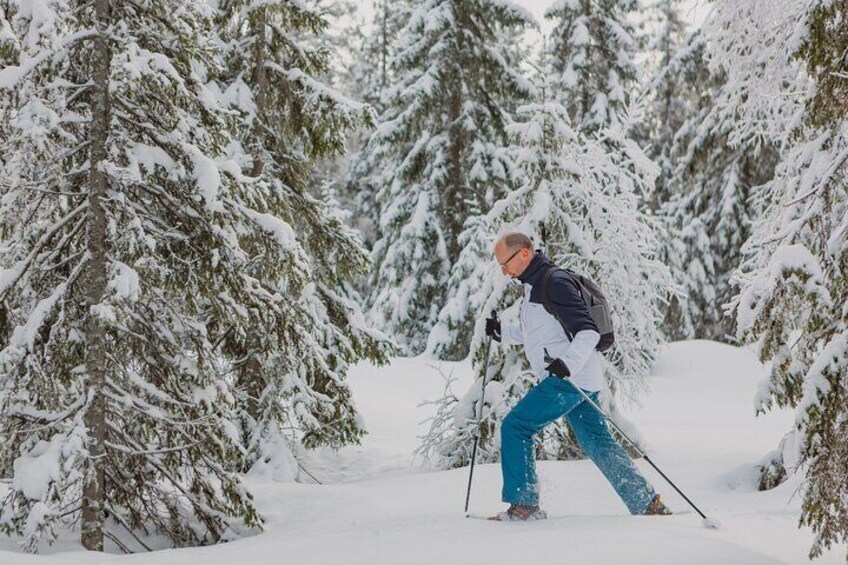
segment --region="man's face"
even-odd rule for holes
[[[494,252],[496,260],[499,264],[503,273],[512,278],[516,278],[522,274],[532,260],[533,254],[531,250],[524,248],[510,249],[502,239],[496,244]]]

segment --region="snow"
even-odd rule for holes
[[[133,268],[119,261],[115,261],[112,265],[113,274],[108,283],[108,287],[117,297],[131,301],[138,300],[140,289],[139,275]]]
[[[54,290],[50,296],[39,301],[31,313],[25,324],[16,327],[13,332],[5,349],[0,352],[0,362],[8,360],[4,356],[9,355],[9,361],[18,355],[22,355],[25,350],[29,350],[32,346],[38,332],[41,328],[45,318],[56,304],[63,296],[67,287],[65,283],[61,283]]]
[[[221,176],[215,161],[203,153],[201,149],[189,143],[184,143],[184,149],[193,161],[194,172],[199,190],[205,203],[207,209],[211,212],[219,211],[223,209],[223,204],[217,199],[221,184]]]
[[[117,314],[114,308],[108,304],[95,304],[90,307],[90,311],[93,315],[109,325],[115,324],[117,321]]]
[[[506,391],[503,383],[499,381],[487,380],[482,412],[478,414],[479,409],[477,407],[482,391],[482,387],[472,386],[468,391],[459,401],[454,413],[454,425],[456,429],[462,429],[470,421],[475,421],[480,417],[485,418],[491,413],[501,406],[502,402],[506,395]]]
[[[811,406],[820,405],[822,399],[830,392],[831,386],[828,377],[839,373],[846,364],[846,358],[848,350],[848,332],[841,332],[826,342],[812,364],[802,384],[802,397],[797,408],[796,422],[800,428],[810,417],[808,410]]]
[[[22,261],[9,268],[0,270],[0,296],[6,293],[7,289],[14,285],[24,271],[26,263]]]
[[[156,171],[156,166],[160,166],[167,171],[169,171],[177,166],[174,161],[162,148],[141,143],[130,143],[126,151],[126,155],[130,163],[130,168],[140,175],[137,169],[139,165],[149,174],[154,174]]]
[[[280,556],[297,565],[339,563],[350,565],[458,563],[476,565],[517,562],[539,565],[568,563],[629,565],[662,563],[739,565],[808,563],[806,555],[813,538],[811,531],[797,529],[800,505],[798,476],[769,492],[757,492],[755,464],[776,447],[793,422],[792,412],[782,411],[755,418],[751,400],[766,371],[751,351],[706,341],[670,343],[653,369],[652,390],[639,407],[624,414],[640,429],[651,458],[712,519],[722,523],[719,530],[704,529],[698,516],[642,460],[637,463],[677,515],[670,517],[631,517],[590,461],[539,463],[543,503],[551,519],[528,524],[492,523],[463,517],[468,468],[436,473],[422,468],[411,456],[433,407],[421,402],[442,395],[443,373],[455,376],[465,388],[473,381],[469,364],[438,362],[425,357],[396,359],[388,366],[356,365],[349,378],[357,405],[370,432],[361,446],[298,453],[301,463],[323,486],[301,473],[301,482],[270,482],[267,468],[252,474],[245,479],[266,519],[265,533],[213,547],[163,551],[129,557],[85,553],[68,533],[53,547],[42,548],[43,556],[28,556],[17,551],[14,540],[0,537],[0,562],[18,565],[121,563],[168,565],[249,563],[259,565],[279,563]],[[497,464],[476,466],[470,508],[475,515],[499,511],[500,472]],[[844,563],[846,546],[840,546],[814,562],[818,565]],[[284,468],[294,462],[283,454]]]
[[[50,442],[41,441],[33,448],[29,456],[23,456],[17,459],[14,464],[14,472],[13,487],[19,489],[29,499],[38,500],[43,498],[47,493],[49,483],[60,479],[60,471],[63,435],[55,435]]]
[[[242,211],[264,231],[272,236],[274,240],[284,251],[292,253],[295,257],[295,264],[302,270],[307,270],[306,264],[300,256],[300,247],[295,232],[290,224],[278,217],[271,214],[258,212],[248,208],[242,207]]]
[[[246,114],[248,122],[251,122],[256,114],[256,107],[252,92],[247,84],[239,77],[231,83],[220,97],[223,104],[230,108],[240,110]]]
[[[36,56],[24,60],[22,65],[8,65],[0,70],[0,89],[13,89],[22,80],[38,66],[49,59],[56,54],[65,55],[70,51],[70,47],[76,43],[88,39],[96,34],[92,31],[86,30],[71,34],[63,35],[60,41],[58,41],[53,50],[43,50]]]
[[[824,275],[818,260],[803,243],[779,246],[771,256],[768,267],[744,289],[740,296],[737,319],[740,331],[746,330],[753,325],[764,303],[763,297],[773,294],[779,282],[784,278],[803,287],[805,292],[817,295],[821,304],[829,304],[832,300],[824,284]]]

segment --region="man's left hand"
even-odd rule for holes
[[[546,368],[547,371],[559,377],[560,378],[564,379],[570,376],[570,371],[562,359],[558,358],[554,358]]]

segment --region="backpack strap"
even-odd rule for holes
[[[550,267],[544,274],[541,280],[541,293],[542,303],[545,310],[557,320],[563,328],[568,339],[572,341],[573,337],[561,319],[560,319],[552,305],[548,288],[549,279],[555,271],[561,271],[568,274],[568,272],[558,267]]]

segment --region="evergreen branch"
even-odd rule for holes
[[[67,192],[51,190],[32,187],[22,187],[23,190],[42,193],[47,194],[51,194],[55,195],[76,197],[79,196],[85,196],[85,193],[81,192]]]
[[[29,212],[29,214],[24,223],[24,225],[30,225],[38,213],[42,205],[47,199],[47,194],[41,194],[35,204]]]
[[[9,417],[17,417],[22,420],[34,422],[48,422],[43,426],[39,427],[12,433],[23,433],[31,431],[41,431],[65,420],[70,416],[74,414],[86,404],[87,396],[80,396],[76,401],[64,410],[57,412],[51,412],[40,410],[27,406],[25,409],[14,406],[8,407],[5,415]]]
[[[129,526],[119,512],[113,512],[109,515],[113,518],[138,542],[146,551],[151,552],[152,550],[149,546],[142,541]]]
[[[128,399],[131,404],[127,406],[134,408],[152,418],[164,421],[172,425],[191,424],[195,422],[183,422],[175,420],[171,414],[163,414],[163,416],[154,416],[150,411],[164,411],[160,407],[149,403],[135,395],[123,390],[113,379],[107,379],[107,385],[115,392],[105,391],[104,393],[108,398],[126,404]],[[193,404],[175,398],[156,388],[155,385],[145,381],[143,385],[136,383],[138,388],[164,403],[173,405],[175,407],[193,407]]]
[[[44,263],[48,263],[63,252],[68,245],[73,241],[76,236],[86,225],[86,218],[81,218],[62,239],[44,259]],[[76,253],[72,253],[52,266],[48,267],[44,266],[40,268],[41,272],[52,270],[65,265],[70,262],[79,257],[85,255],[85,251],[81,251]]]
[[[66,56],[70,51],[69,47],[82,40],[98,36],[100,34],[95,30],[83,30],[65,36],[52,49],[44,49],[34,57],[28,60],[22,65],[11,65],[0,70],[0,89],[12,90],[42,63],[50,59],[54,64]]]
[[[162,454],[185,451],[195,447],[203,443],[203,440],[198,440],[191,443],[175,447],[158,449],[136,450],[130,449],[122,445],[107,441],[104,443],[109,447],[117,451],[131,455],[145,455]]]
[[[4,300],[9,289],[17,283],[29,269],[37,256],[40,252],[64,226],[82,212],[88,208],[88,202],[86,201],[70,212],[63,218],[54,224],[39,240],[35,245],[27,258],[19,262],[12,268],[2,272],[4,274],[14,274],[0,285],[0,301]]]
[[[115,535],[105,528],[103,528],[103,535],[114,543],[122,550],[124,554],[129,554],[134,553],[130,549],[119,540]]]
[[[69,109],[73,105],[77,98],[87,93],[94,87],[94,82],[90,80],[87,84],[76,85],[72,86],[77,89],[68,97],[65,103]],[[90,140],[86,140],[85,144],[90,143]]]
[[[190,502],[195,507],[197,504],[196,500],[169,471],[157,462],[155,458],[147,459],[148,464],[155,468],[168,480],[171,485],[182,493],[186,500]],[[107,422],[107,425],[117,436],[122,438],[128,444],[135,445],[141,453],[145,449],[136,441],[114,426]]]
[[[785,207],[790,207],[801,202],[817,193],[822,189],[827,187],[829,183],[837,173],[842,171],[843,166],[848,160],[848,149],[846,149],[836,156],[836,157],[825,173],[821,177],[815,187],[803,195],[783,205]]]

